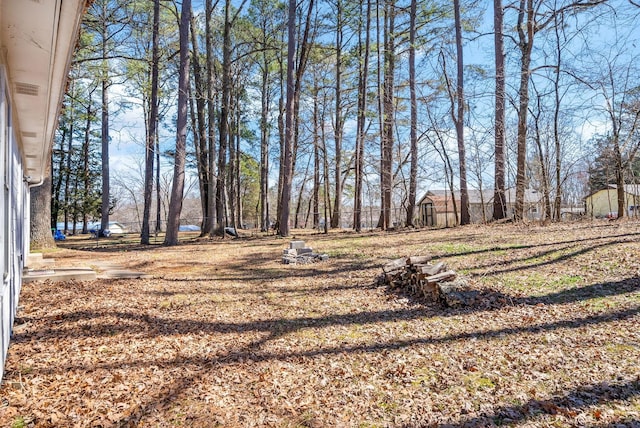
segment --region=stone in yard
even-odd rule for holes
[[[289,256],[285,255],[284,257],[283,255],[282,262],[284,264],[295,264],[297,263],[297,259],[296,256]]]
[[[313,252],[312,248],[306,247],[302,248],[299,248],[296,250],[298,255],[305,255],[310,254]]]
[[[296,240],[294,241],[290,241],[290,249],[298,249],[305,248],[306,244],[305,245],[305,241],[300,240]]]

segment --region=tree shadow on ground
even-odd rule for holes
[[[538,248],[554,247],[563,246],[569,247],[584,243],[588,243],[592,246],[598,246],[600,241],[608,241],[614,239],[621,242],[637,242],[636,238],[640,236],[640,232],[602,236],[598,238],[581,238],[541,243],[527,244],[497,245],[485,248],[471,249],[464,251],[435,253],[433,257],[457,257],[473,255],[478,255],[486,253],[506,251],[527,250]],[[558,251],[552,249],[548,252]],[[465,241],[467,243],[468,237]]]
[[[444,344],[456,341],[472,339],[488,339],[523,333],[535,334],[560,329],[572,329],[620,320],[627,320],[640,314],[640,307],[636,306],[562,320],[494,329],[470,331],[441,337],[426,337],[378,343],[368,343],[345,346],[327,347],[312,350],[287,353],[258,352],[261,345],[291,333],[304,329],[317,329],[335,326],[361,325],[400,321],[407,321],[425,317],[425,310],[416,308],[382,311],[374,311],[318,317],[281,318],[241,322],[211,322],[202,320],[167,318],[132,312],[111,310],[97,311],[76,311],[68,314],[51,316],[46,322],[55,326],[37,330],[16,333],[14,340],[18,343],[37,337],[40,342],[53,341],[70,338],[78,339],[84,337],[110,337],[119,333],[151,338],[167,336],[199,334],[213,334],[261,332],[267,334],[247,348],[235,353],[241,358],[250,358],[255,361],[263,361],[305,356],[309,357],[347,352],[377,352],[385,350],[395,350],[417,345]],[[104,322],[96,325],[86,325],[81,322],[103,318]],[[23,322],[33,321],[26,317],[22,317]],[[243,355],[250,348],[250,354]],[[234,361],[227,356],[226,361]]]
[[[118,333],[124,332],[146,336],[158,336],[178,334],[209,333],[241,333],[249,331],[269,332],[273,338],[305,328],[321,328],[340,325],[369,324],[423,318],[427,316],[452,316],[478,311],[495,310],[505,306],[563,304],[636,292],[640,290],[640,277],[635,277],[611,283],[600,283],[570,289],[535,297],[514,297],[495,292],[495,296],[490,293],[484,296],[493,299],[488,303],[480,301],[477,305],[460,308],[444,308],[434,305],[426,306],[421,304],[406,308],[382,311],[369,311],[346,314],[338,314],[320,317],[281,318],[242,322],[212,322],[188,319],[172,319],[176,314],[169,311],[166,318],[150,315],[146,313],[111,309],[105,310],[84,310],[63,314],[56,314],[44,319],[55,326],[36,332],[40,340],[54,339],[62,337],[90,337],[111,336]],[[597,323],[610,319],[606,313],[578,319],[577,325]],[[509,334],[521,331],[537,331],[532,327],[501,330],[501,334]],[[557,328],[572,328],[576,326],[576,321],[558,321]],[[16,333],[13,339],[17,344],[32,333]],[[93,325],[84,325],[80,323],[93,319],[104,319],[105,323]],[[631,308],[620,314],[624,319],[637,313],[637,308]],[[72,328],[58,328],[65,323],[73,323]],[[31,321],[28,317],[20,317],[23,323]],[[479,334],[491,336],[490,332]],[[469,338],[477,336],[470,333]],[[113,320],[120,321],[114,325]]]
[[[148,362],[129,362],[128,367],[157,365],[175,367],[190,366],[203,368],[237,364],[250,360],[255,363],[277,360],[285,361],[346,353],[376,353],[429,344],[445,344],[459,340],[496,338],[523,332],[541,333],[563,328],[577,328],[611,321],[628,319],[638,315],[640,308],[636,307],[617,311],[580,318],[526,326],[464,333],[441,337],[429,337],[380,343],[330,347],[300,351],[280,352],[265,352],[260,350],[262,345],[292,331],[304,328],[317,326],[316,321],[300,320],[290,321],[279,327],[269,324],[257,323],[254,328],[266,328],[270,333],[265,337],[240,348],[228,350],[225,354],[209,358],[205,356],[179,356],[174,359]],[[577,408],[638,395],[640,386],[637,381],[628,384],[614,385],[600,384],[581,388],[556,400],[532,400],[525,405],[500,408],[492,415],[467,420],[453,427],[486,426],[507,418],[517,421],[523,420],[536,413],[539,408],[549,412],[561,412],[563,408]],[[157,408],[162,407],[175,400],[181,390],[189,388],[203,373],[202,369],[199,373],[176,381],[167,387],[150,402],[139,405],[123,422],[139,420]],[[102,369],[111,370],[119,368],[122,363],[108,363],[92,366],[90,370]],[[65,366],[63,370],[88,370],[84,365],[75,367]],[[188,333],[193,331],[194,325],[185,330],[172,331],[172,334]],[[350,322],[347,318],[338,321],[342,324]],[[43,371],[58,372],[53,367]],[[606,392],[596,400],[595,396],[602,392]]]
[[[575,246],[567,246],[556,248],[519,258],[510,259],[497,262],[493,262],[482,265],[469,266],[467,269],[472,270],[480,270],[484,268],[494,268],[498,266],[503,266],[514,265],[518,263],[522,263],[522,265],[501,269],[491,270],[491,274],[495,275],[539,268],[565,262],[574,258],[605,247],[617,246],[623,244],[635,242],[634,240],[618,240],[601,243],[595,243],[592,245],[576,249],[572,250]],[[569,250],[573,251],[561,254],[556,257],[550,257],[555,253],[561,253]],[[539,259],[549,257],[549,259],[532,263],[528,263]]]
[[[634,380],[610,383],[604,382],[579,387],[563,395],[556,396],[546,400],[531,399],[522,405],[504,406],[497,409],[491,414],[470,418],[454,424],[443,424],[438,427],[447,428],[486,427],[493,426],[510,425],[527,421],[545,415],[562,415],[572,420],[579,412],[587,410],[589,406],[607,404],[612,402],[629,400],[640,395],[640,377]],[[640,420],[626,419],[610,425],[618,427],[640,427]],[[408,428],[434,426],[429,424],[425,425],[418,424],[404,425]]]

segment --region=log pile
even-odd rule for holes
[[[448,269],[445,262],[430,263],[431,256],[411,256],[393,260],[383,265],[383,272],[380,277],[380,281],[392,290],[400,290],[416,296],[443,303],[447,306],[471,305],[478,293],[467,291],[468,285],[463,278],[459,278],[455,271]]]

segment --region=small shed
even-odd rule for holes
[[[586,215],[591,218],[595,218],[618,217],[618,191],[616,185],[610,184],[604,189],[599,190],[586,196],[585,201]],[[626,215],[630,217],[640,217],[640,184],[626,184],[624,187],[624,194],[625,206],[627,209]]]
[[[424,226],[441,227],[455,226],[460,215],[460,191],[453,192],[453,198],[450,191],[440,190],[433,190],[426,193],[419,203],[419,224]],[[483,190],[471,189],[467,192],[469,196],[469,210],[471,223],[481,223],[491,219],[493,211],[494,189]],[[525,217],[530,220],[540,219],[542,211],[542,195],[533,189],[525,189],[524,202],[524,209]],[[512,217],[515,210],[515,188],[507,188],[505,193],[507,217]]]
[[[429,192],[419,201],[420,223],[422,226],[437,227],[446,227],[455,226],[457,223],[456,217],[457,204],[454,210],[454,202],[450,196],[444,195],[437,195]],[[459,201],[455,202],[459,205]]]

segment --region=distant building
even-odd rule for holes
[[[611,184],[606,188],[595,192],[585,197],[585,206],[587,216],[591,218],[613,218],[618,217],[618,193],[616,185]],[[625,215],[631,217],[640,217],[640,184],[626,184],[624,187],[624,194],[625,206],[627,211]]]
[[[419,223],[424,226],[441,227],[455,226],[460,216],[460,192],[455,190],[453,198],[450,191],[440,190],[433,190],[427,192],[419,202]],[[494,190],[479,191],[474,189],[468,191],[469,197],[469,208],[471,223],[481,223],[490,220],[493,214],[493,204]],[[524,204],[525,219],[536,220],[541,218],[543,206],[542,199],[542,194],[532,189],[525,189]],[[513,217],[515,210],[515,188],[510,188],[505,191],[507,217]]]

